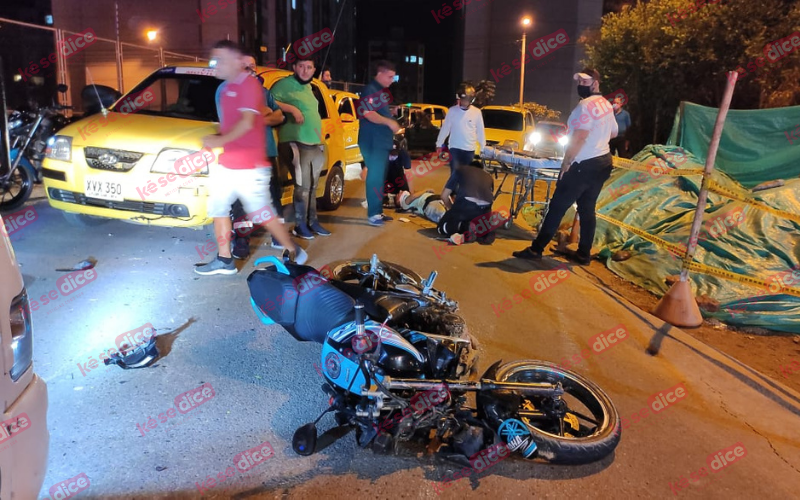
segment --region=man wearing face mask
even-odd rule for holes
[[[453,175],[457,167],[471,164],[475,154],[475,147],[478,143],[482,152],[485,146],[485,138],[484,125],[481,110],[471,105],[475,99],[476,91],[471,85],[461,84],[457,91],[456,96],[458,100],[458,105],[451,107],[448,111],[436,142],[437,155],[441,156],[442,147],[446,138],[449,136],[449,143],[451,174],[444,188],[453,191]]]
[[[613,114],[609,112],[610,103],[600,94],[599,87],[600,73],[594,69],[587,68],[573,76],[578,83],[577,91],[581,100],[571,114],[567,123],[577,125],[570,133],[569,145],[562,162],[560,176],[545,219],[537,236],[529,247],[513,253],[514,257],[530,260],[540,260],[545,247],[555,234],[566,211],[575,201],[580,219],[580,238],[576,260],[583,265],[591,263],[591,252],[596,226],[595,208],[597,199],[605,181],[609,178],[612,170],[612,159],[609,147],[609,140],[617,136],[618,126]]]
[[[321,226],[317,218],[316,199],[316,192],[321,172],[325,161],[324,146],[322,138],[322,121],[319,113],[318,102],[311,87],[315,66],[313,59],[298,56],[293,65],[294,75],[281,79],[272,86],[272,93],[283,113],[287,115],[287,122],[278,129],[279,140],[278,153],[281,161],[294,170],[295,185],[294,189],[295,227],[292,232],[295,236],[305,239],[313,239],[315,234],[321,236],[328,236],[332,233]]]

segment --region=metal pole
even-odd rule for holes
[[[521,63],[521,76],[519,98],[519,105],[520,109],[524,109],[523,97],[523,93],[525,76],[525,61],[526,39],[526,32],[523,32],[522,44]]]
[[[11,173],[10,172],[11,161],[10,148],[10,140],[8,130],[8,123],[7,104],[5,87],[4,68],[2,57],[0,55],[0,99],[2,107],[3,125],[3,147],[4,151],[3,158],[3,166],[10,171],[4,173],[0,168],[0,179]]]
[[[118,79],[118,89],[120,93],[124,93],[123,72],[123,66],[122,47],[120,42],[119,27],[119,11],[118,2],[115,0],[115,30],[116,40],[115,44],[116,60]]]
[[[680,281],[687,281],[689,271],[686,263],[692,261],[696,249],[699,232],[706,206],[708,193],[708,187],[714,167],[715,160],[725,121],[738,76],[738,72],[728,72],[728,81],[723,98],[714,127],[705,164],[703,178],[693,222],[691,228],[689,242],[680,277]]]
[[[165,64],[163,47],[159,47],[159,55],[160,65],[161,67],[165,67]]]

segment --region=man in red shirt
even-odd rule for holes
[[[217,107],[220,120],[220,134],[203,137],[203,146],[207,148],[224,148],[217,165],[211,165],[209,173],[207,211],[214,221],[214,229],[218,244],[218,255],[213,261],[196,267],[195,272],[202,275],[225,274],[236,274],[238,270],[233,263],[230,246],[232,226],[230,216],[231,205],[237,198],[241,201],[245,211],[254,224],[262,224],[285,248],[290,258],[299,264],[306,263],[307,253],[292,241],[288,233],[276,216],[269,188],[272,167],[266,157],[266,144],[262,116],[265,106],[263,89],[257,80],[246,71],[243,53],[235,43],[224,40],[216,43],[211,52],[212,65],[216,68],[216,77],[225,81],[217,90]]]

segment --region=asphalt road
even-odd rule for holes
[[[326,404],[314,363],[319,361],[320,345],[297,342],[280,327],[263,327],[250,309],[246,277],[254,266],[252,257],[236,276],[198,277],[192,267],[201,259],[196,249],[211,237],[205,230],[167,229],[112,222],[89,229],[74,229],[41,198],[33,201],[39,218],[13,239],[30,298],[53,291],[62,273],[54,271],[90,257],[97,259],[96,277],[70,296],[57,298],[34,311],[35,370],[48,382],[51,443],[48,473],[40,497],[47,498],[51,487],[85,472],[91,483],[80,498],[195,498],[219,472],[231,471],[236,455],[269,442],[274,456],[204,491],[204,498],[436,498],[434,484],[461,468],[407,449],[397,456],[382,456],[357,448],[350,434],[309,458],[298,457],[290,448],[295,428],[314,419]],[[628,334],[624,341],[576,363],[574,369],[605,388],[625,419],[652,404],[652,398],[683,383],[685,397],[625,428],[617,452],[600,462],[582,466],[553,466],[511,457],[483,472],[449,485],[443,498],[797,498],[800,494],[800,395],[655,318],[584,278],[591,270],[568,264],[568,277],[530,298],[514,298],[560,261],[547,258],[537,267],[510,258],[510,251],[524,247],[528,233],[519,227],[503,231],[493,246],[463,245],[444,252],[430,236],[432,224],[413,217],[407,224],[397,220],[380,229],[365,225],[362,182],[349,182],[344,207],[320,219],[335,234],[304,243],[315,266],[334,260],[377,253],[381,259],[405,265],[425,275],[433,269],[440,271],[437,286],[458,300],[470,330],[481,342],[481,370],[495,360],[535,359],[558,361],[581,352],[600,333],[622,325]],[[87,364],[114,345],[117,336],[147,323],[157,328],[165,355],[155,366],[137,371]],[[214,393],[194,410],[168,413],[184,393],[210,383]],[[707,476],[697,474],[718,452],[740,445],[738,460]],[[255,257],[275,254],[263,236],[253,241]],[[445,169],[423,177],[421,185],[442,186]],[[332,425],[327,416],[320,427]]]

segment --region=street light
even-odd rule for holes
[[[149,41],[153,41],[157,38],[158,32],[157,30],[148,30],[146,33],[147,38]]]
[[[524,109],[523,96],[524,83],[525,75],[525,60],[526,38],[526,32],[528,27],[532,24],[532,20],[529,16],[525,16],[521,21],[523,28],[522,46],[521,53],[521,78],[520,82],[519,103],[520,110]]]

